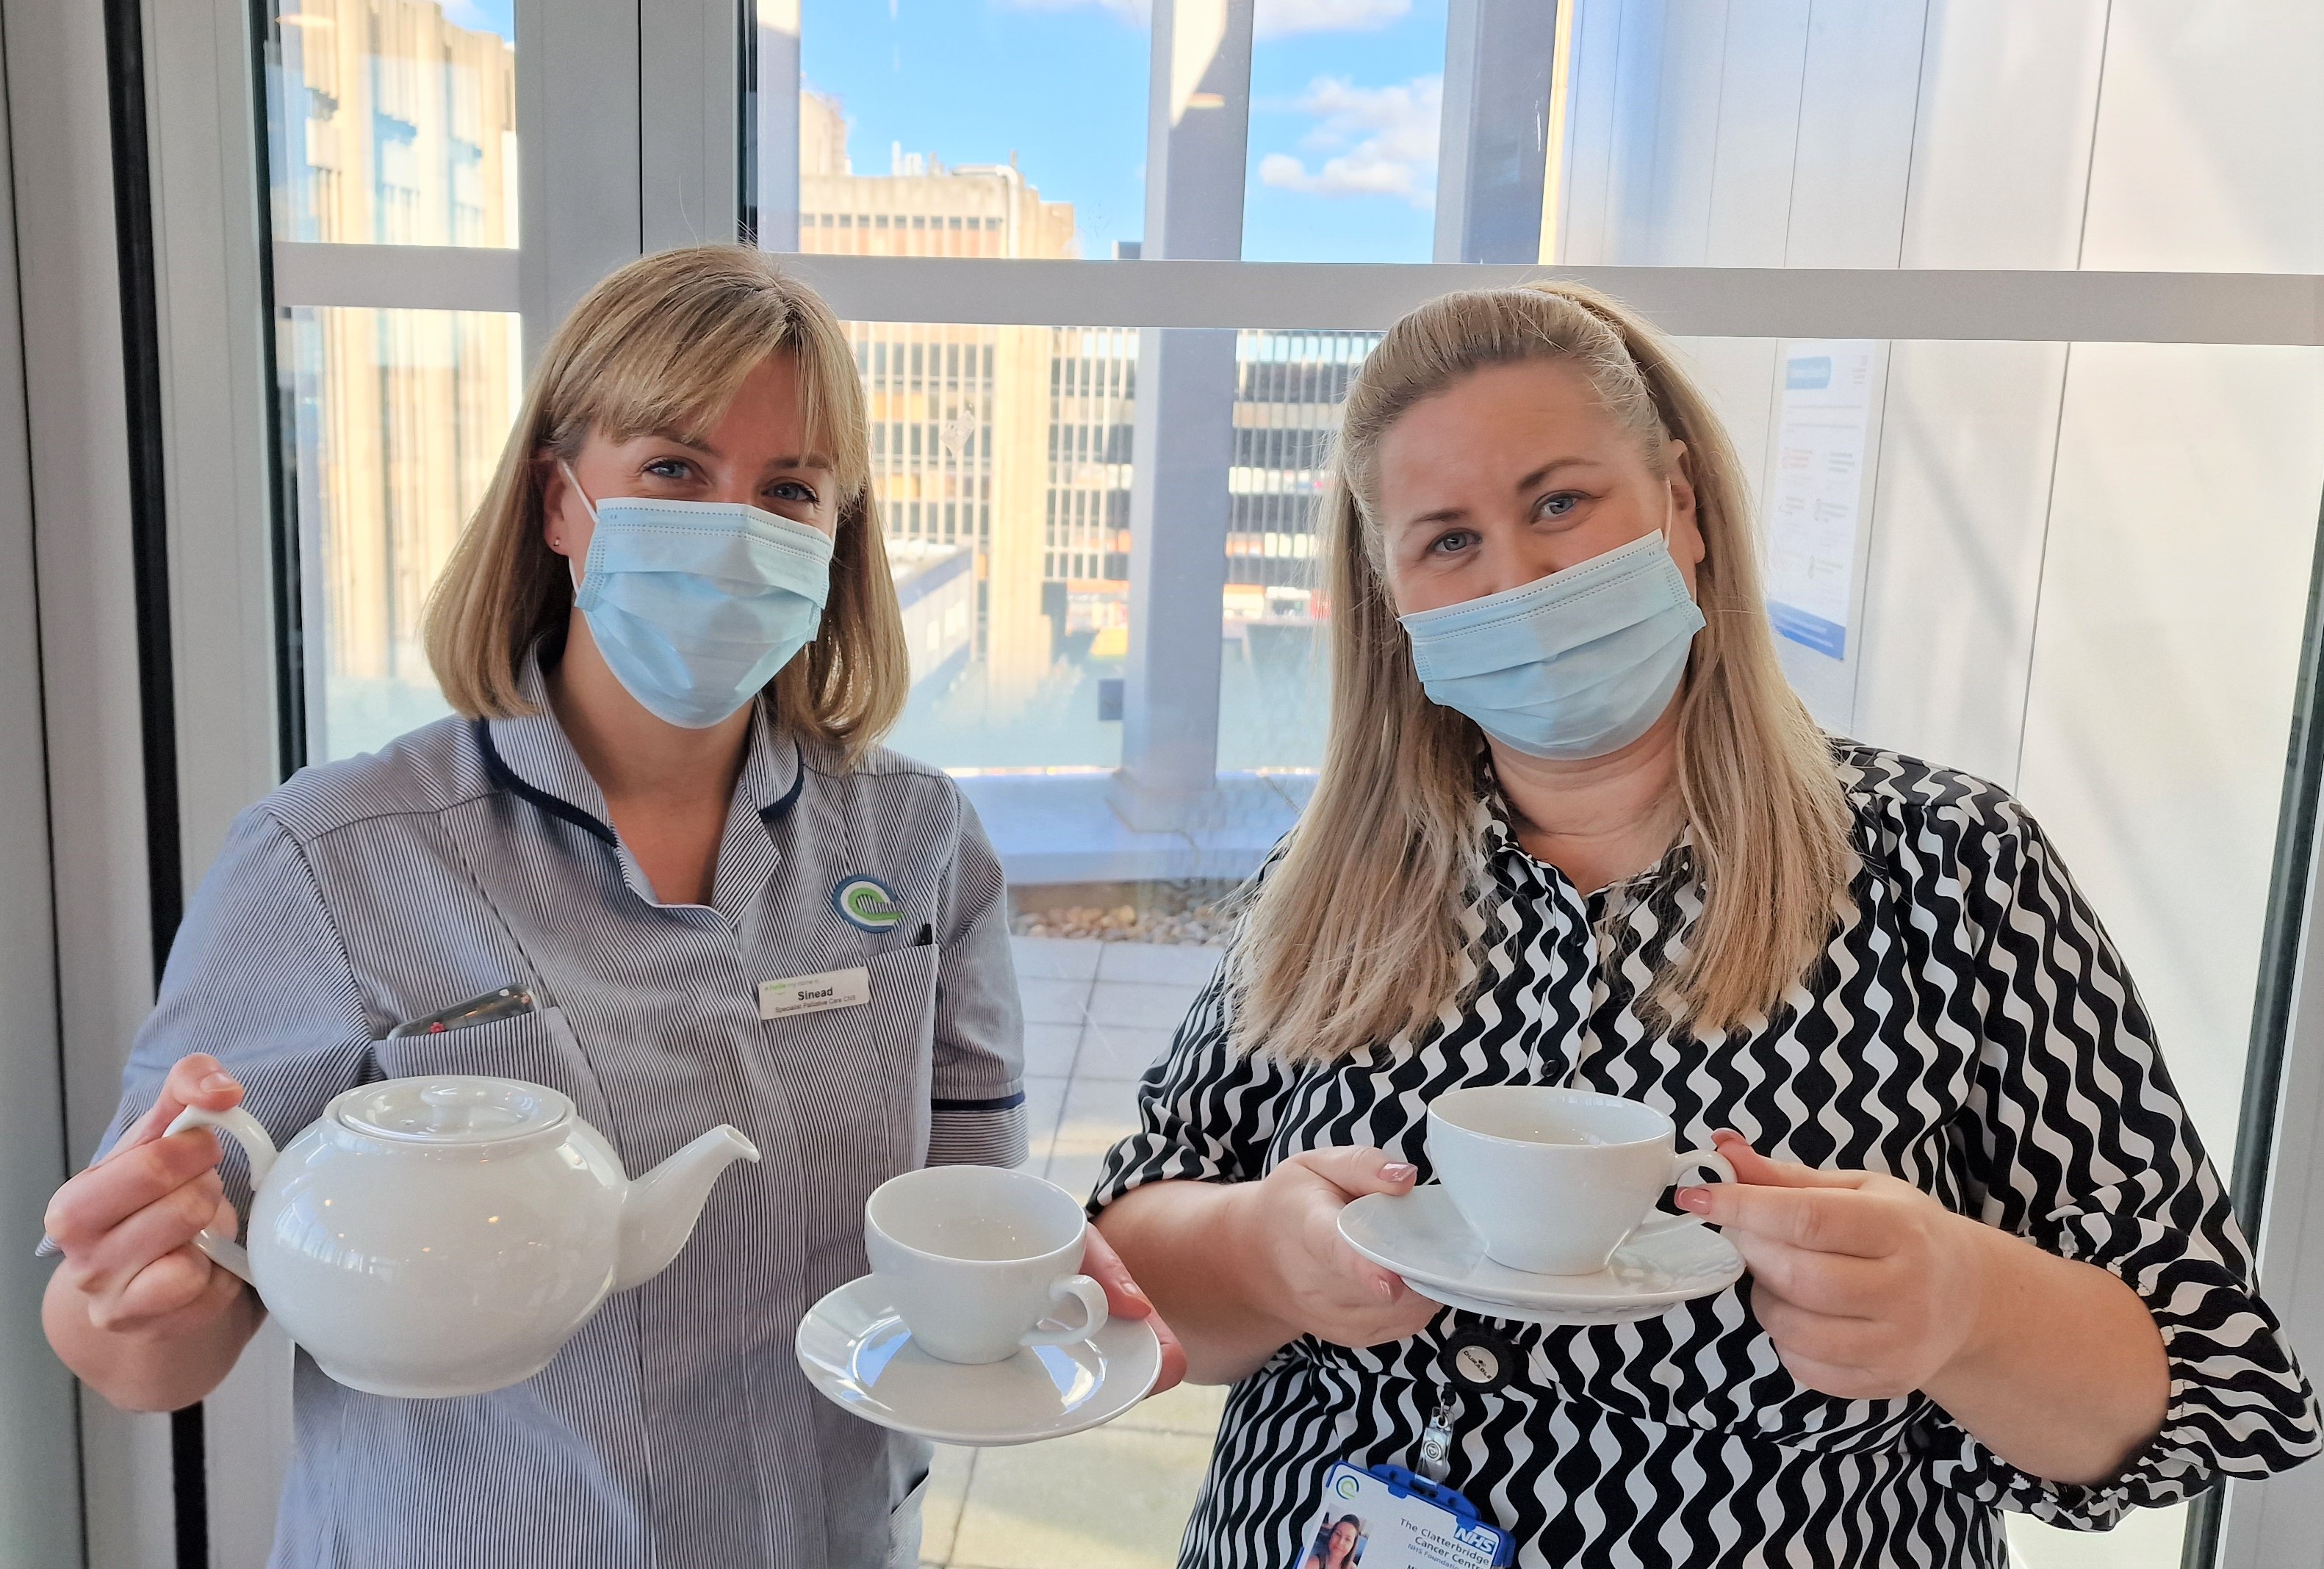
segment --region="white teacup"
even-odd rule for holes
[[[1692,1168],[1705,1168],[1727,1182],[1736,1179],[1726,1158],[1711,1151],[1675,1152],[1675,1128],[1669,1115],[1644,1103],[1591,1091],[1538,1086],[1503,1086],[1459,1088],[1437,1096],[1428,1106],[1428,1157],[1456,1208],[1480,1238],[1490,1259],[1512,1269],[1543,1274],[1584,1274],[1604,1270],[1616,1248],[1646,1219],[1658,1197]]]
[[[881,1185],[865,1203],[865,1240],[869,1262],[922,1351],[955,1364],[1000,1363],[1025,1347],[1084,1341],[1106,1325],[1108,1316],[1103,1289],[1080,1271],[1087,1226],[1082,1206],[1066,1191],[1036,1176],[994,1167],[947,1166],[906,1172]],[[1042,1328],[1042,1321],[1069,1303],[1078,1303],[1074,1327]]]

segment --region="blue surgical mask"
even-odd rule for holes
[[[1613,752],[1646,733],[1668,707],[1683,676],[1692,639],[1706,624],[1669,549],[1665,531],[1658,530],[1595,558],[1516,589],[1400,618],[1411,641],[1415,667],[1431,701],[1467,715],[1491,738],[1527,756],[1548,759],[1585,759]]]
[[[610,668],[643,707],[669,723],[688,729],[709,729],[741,709],[816,636],[828,590],[833,539],[822,531],[743,503],[612,499],[592,504],[567,467],[566,474],[594,518],[594,533],[574,600]]]

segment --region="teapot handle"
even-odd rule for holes
[[[255,1190],[273,1166],[279,1152],[263,1126],[246,1109],[237,1106],[221,1114],[189,1106],[170,1124],[164,1137],[195,1126],[208,1126],[233,1137],[247,1155],[252,1189]],[[207,1227],[196,1237],[197,1243],[209,1259],[254,1287],[250,1259],[245,1247],[230,1238]]]

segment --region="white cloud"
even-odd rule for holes
[[[1259,179],[1267,186],[1327,196],[1382,195],[1399,197],[1424,209],[1433,205],[1440,128],[1442,78],[1430,76],[1384,87],[1360,87],[1341,78],[1317,78],[1294,106],[1318,122],[1301,140],[1301,147],[1322,161],[1312,170],[1303,158],[1279,152],[1267,154],[1259,166]]]
[[[1257,0],[1254,23],[1255,33],[1263,39],[1305,32],[1377,30],[1402,18],[1410,11],[1411,0]]]
[[[1412,0],[1255,0],[1254,31],[1257,38],[1268,39],[1306,32],[1375,31],[1408,15]],[[1150,20],[1151,0],[1001,0],[1008,7],[1022,10],[1101,9],[1141,25]]]

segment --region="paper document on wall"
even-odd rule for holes
[[[1872,378],[1877,344],[1870,341],[1818,341],[1786,345],[1775,473],[1767,512],[1768,565],[1766,592],[1771,619],[1781,635],[1834,659],[1845,658],[1868,452]]]

